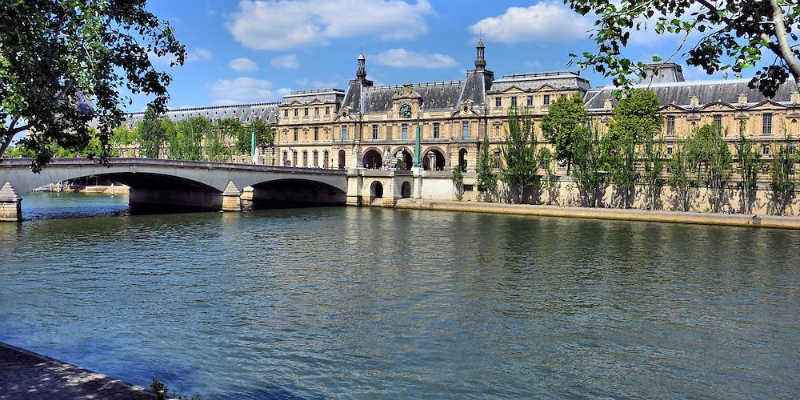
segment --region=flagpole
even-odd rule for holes
[[[251,158],[252,164],[256,164],[256,145],[255,128],[255,124],[252,124],[251,145]]]

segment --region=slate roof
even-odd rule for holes
[[[515,87],[525,91],[532,91],[537,90],[546,85],[558,90],[577,90],[586,91],[591,88],[590,82],[577,73],[569,71],[555,71],[551,72],[529,73],[520,74],[507,75],[498,80],[494,80],[488,93],[493,93],[504,92],[510,88]]]
[[[324,103],[337,103],[341,102],[345,95],[344,91],[340,89],[334,89],[320,89],[308,90],[294,91],[287,95],[283,96],[281,104],[290,104],[296,101],[302,104],[310,104],[317,100],[318,100]]]
[[[462,90],[465,81],[461,80],[459,81],[422,83],[411,84],[411,89],[422,97],[422,106],[425,111],[449,110],[457,107]],[[392,105],[392,98],[398,90],[402,89],[403,86],[377,86],[373,87],[365,87],[362,94],[363,98],[363,109],[365,113],[375,113],[386,112],[390,110]]]
[[[166,114],[167,117],[176,122],[196,117],[204,117],[213,121],[220,119],[235,118],[241,122],[246,124],[255,119],[265,120],[271,123],[277,123],[279,103],[253,103],[249,104],[188,108],[169,110]],[[126,127],[131,128],[138,122],[144,119],[144,112],[129,113],[124,124]]]
[[[490,90],[493,84],[494,75],[493,72],[485,70],[471,70],[467,72],[467,76],[459,102],[466,100],[471,100],[476,105],[482,105],[486,104],[486,92]]]
[[[707,81],[680,82],[646,85],[637,85],[633,87],[648,89],[656,93],[663,107],[671,104],[688,108],[692,96],[697,96],[700,106],[711,103],[719,102],[737,105],[739,94],[746,94],[748,106],[760,103],[766,100],[770,100],[781,103],[789,103],[792,92],[797,89],[793,82],[782,85],[772,99],[768,99],[756,89],[750,89],[748,85],[749,79],[737,80]],[[606,87],[589,90],[585,95],[586,109],[602,109],[606,99],[611,99],[614,106],[618,101],[610,95],[616,87]]]

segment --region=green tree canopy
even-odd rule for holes
[[[535,184],[538,178],[537,172],[538,168],[537,161],[537,139],[532,117],[525,109],[521,112],[514,108],[508,111],[506,139],[501,148],[503,162],[501,180],[518,194],[517,201],[522,203],[525,189]]]
[[[36,155],[32,167],[36,172],[44,167],[51,157],[50,145],[75,149],[84,148],[90,139],[89,122],[98,129],[102,161],[106,159],[110,150],[109,141],[113,129],[119,126],[124,117],[122,106],[132,101],[125,93],[142,93],[155,95],[150,106],[159,113],[164,111],[168,98],[167,87],[171,79],[167,73],[156,71],[150,60],[151,56],[172,58],[172,65],[182,65],[186,50],[176,39],[169,24],[146,10],[146,0],[7,0],[0,3],[0,121],[0,157],[15,135],[26,130],[30,133],[19,144]]]
[[[581,137],[586,129],[585,124],[587,116],[583,99],[580,95],[574,95],[557,99],[549,104],[547,114],[543,116],[541,126],[544,137],[552,143],[555,151],[555,156],[558,160],[566,163],[567,167],[567,173],[570,173],[575,151],[574,147],[579,137]]]
[[[616,2],[604,0],[563,0],[580,15],[597,14],[593,36],[598,46],[597,52],[585,52],[577,62],[584,68],[591,68],[612,78],[614,85],[629,88],[632,84],[631,76],[644,77],[646,65],[642,62],[635,62],[621,53],[631,37],[637,32],[653,28],[658,34],[678,34],[683,40],[672,55],[655,56],[653,61],[661,62],[664,57],[668,62],[680,52],[690,66],[698,66],[710,74],[720,71],[731,71],[738,76],[745,69],[753,67],[761,61],[763,56],[774,58],[773,62],[757,72],[749,85],[758,89],[768,97],[772,97],[780,85],[786,82],[790,75],[800,82],[800,68],[797,31],[800,23],[800,8],[797,3],[784,0],[747,0],[729,1],[707,0],[624,0]]]

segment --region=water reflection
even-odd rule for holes
[[[475,398],[790,398],[800,390],[795,374],[800,369],[797,322],[800,318],[797,265],[799,232],[599,221],[351,208],[263,210],[244,214],[214,213],[109,217],[74,220],[41,220],[0,226],[0,339],[140,384],[158,376],[186,393],[202,393],[205,398],[357,399],[422,398],[452,399]]]

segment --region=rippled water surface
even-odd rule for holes
[[[218,213],[126,216],[125,197],[76,197],[33,194],[22,203],[30,220],[20,224],[0,224],[0,340],[144,386],[155,376],[187,394],[198,393],[205,399],[522,399],[792,399],[800,394],[800,232],[788,231],[337,207],[271,210],[240,214]],[[64,215],[53,209],[67,201],[76,209]],[[113,216],[62,219],[96,213]]]

